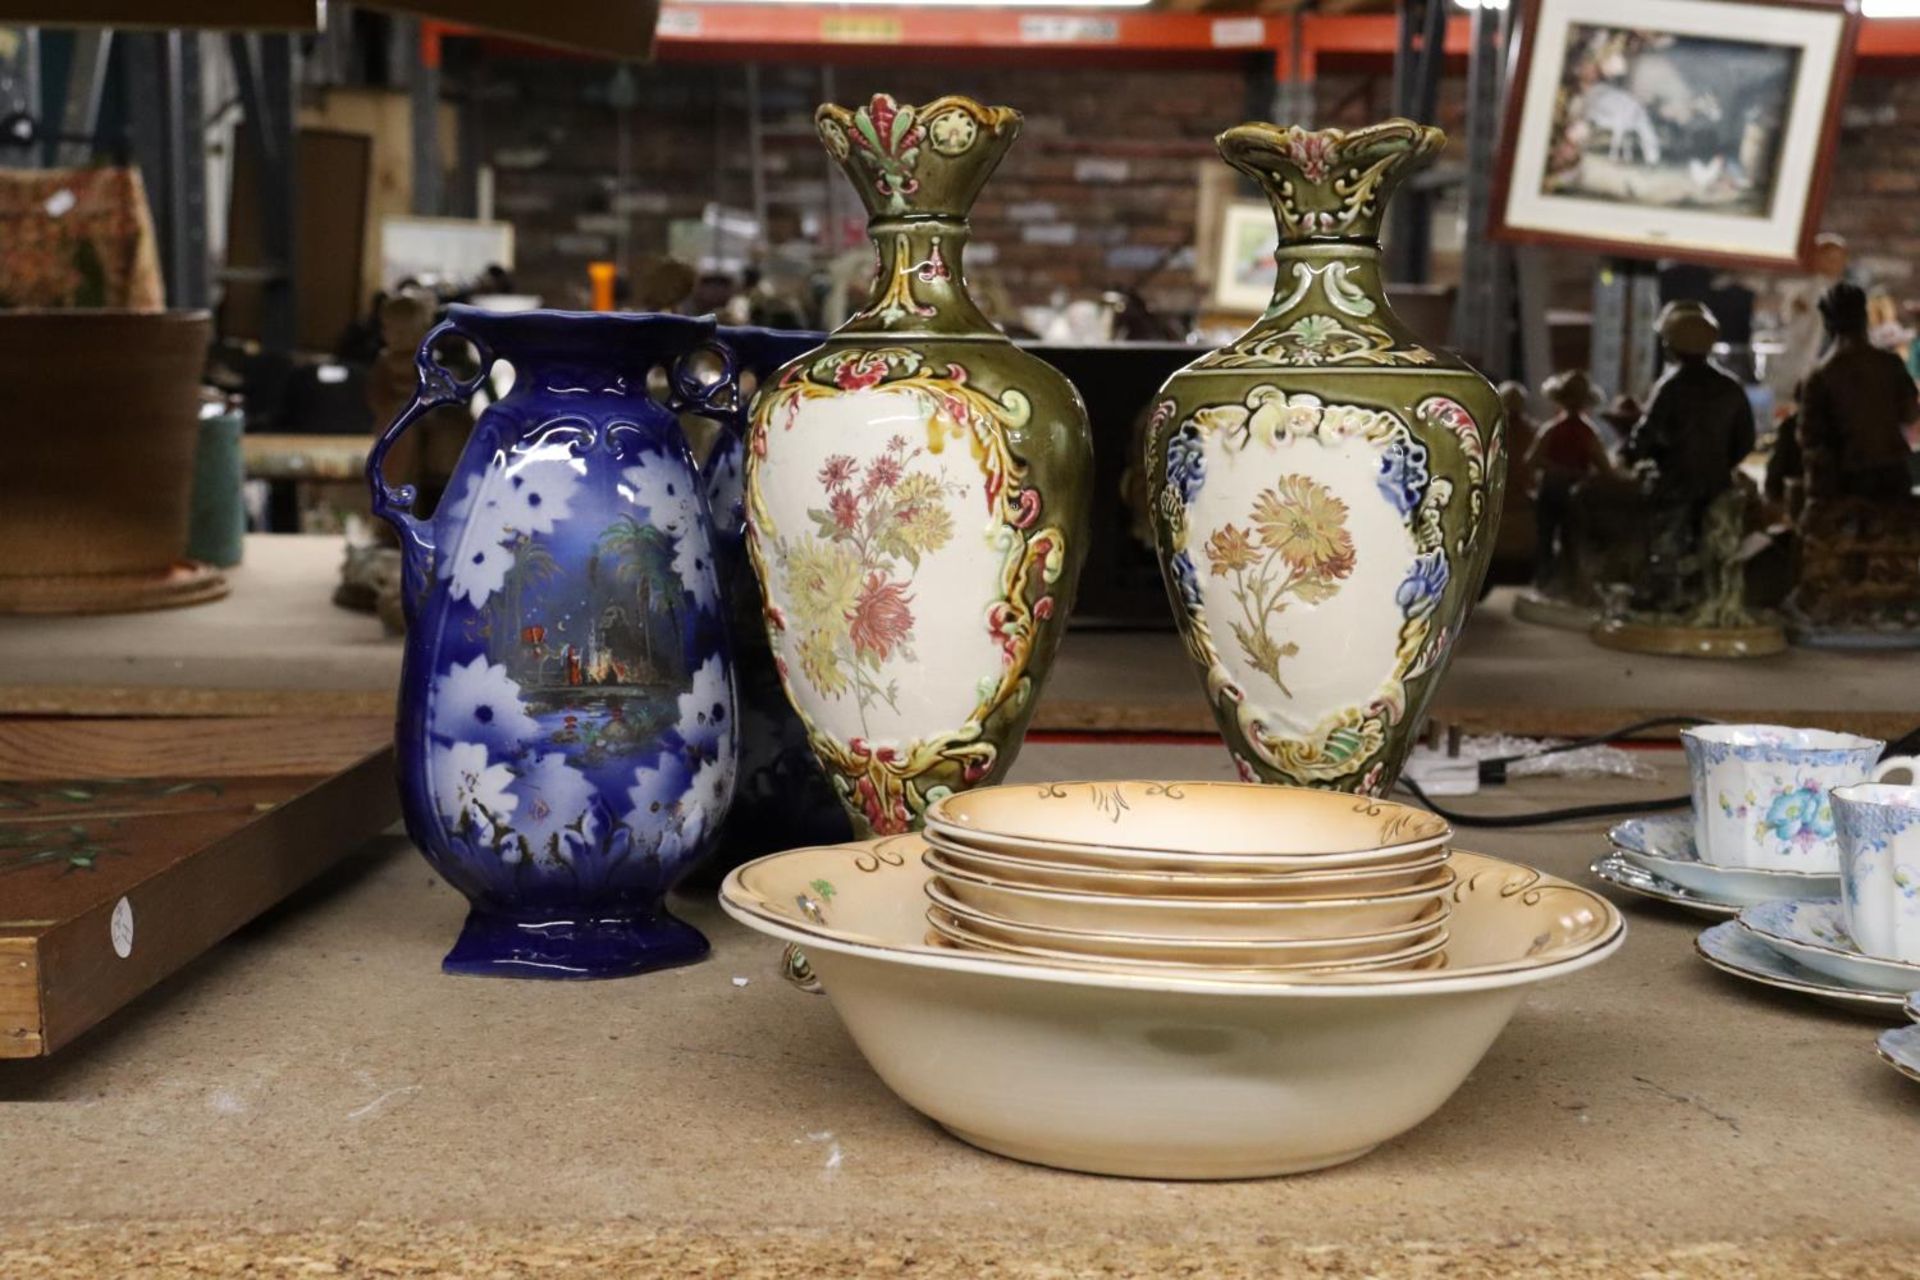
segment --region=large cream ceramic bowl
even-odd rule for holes
[[[1199,899],[1075,893],[1010,884],[948,863],[938,852],[928,850],[922,861],[935,875],[928,889],[998,921],[1100,934],[1115,933],[1177,938],[1249,941],[1292,939],[1332,939],[1394,929],[1413,923],[1442,900],[1454,882],[1454,872],[1440,866],[1413,887],[1371,897],[1264,901],[1227,898]]]
[[[1443,873],[1449,854],[1444,847],[1432,847],[1385,870],[1369,867],[1312,871],[1290,870],[1229,874],[1197,870],[1147,870],[1131,871],[1053,863],[1026,857],[1010,857],[963,848],[930,833],[896,837],[901,849],[924,850],[930,867],[937,856],[940,870],[954,869],[1012,886],[1097,895],[1270,902],[1371,897],[1407,891],[1429,883]]]
[[[1037,858],[1051,863],[1130,870],[1208,870],[1232,874],[1362,867],[1385,868],[1416,859],[1446,843],[1452,831],[1437,815],[1389,801],[1321,790],[1241,783],[1115,781],[1003,785],[950,794],[934,802],[926,811],[926,829],[945,843],[1005,856]]]
[[[1304,1171],[1348,1161],[1421,1123],[1460,1087],[1533,985],[1592,965],[1618,949],[1625,929],[1617,910],[1596,894],[1514,863],[1458,852],[1447,969],[1257,980],[1054,965],[956,951],[925,943],[923,869],[909,859],[882,859],[872,843],[779,853],[735,869],[721,887],[722,906],[749,927],[800,947],[858,1047],[884,1082],[909,1104],[971,1144],[1018,1159],[1083,1171],[1154,1178],[1244,1178]]]

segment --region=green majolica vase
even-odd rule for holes
[[[1019,114],[951,96],[915,108],[882,95],[855,110],[823,105],[815,116],[819,135],[867,204],[879,268],[870,302],[815,350],[786,365],[763,386],[752,404],[746,482],[749,540],[777,668],[827,773],[862,834],[915,830],[927,804],[944,794],[997,781],[1011,764],[1066,622],[1086,546],[1092,461],[1089,426],[1077,391],[1050,366],[1018,350],[986,320],[968,295],[960,266],[970,205],[1019,132]]]
[[[1164,387],[1149,424],[1147,468],[1154,534],[1176,617],[1230,750],[1245,778],[1381,795],[1395,781],[1489,563],[1505,473],[1501,403],[1490,383],[1456,357],[1423,343],[1393,314],[1384,293],[1378,231],[1390,192],[1445,144],[1440,130],[1396,119],[1352,132],[1246,124],[1216,139],[1223,158],[1261,184],[1280,228],[1275,293],[1264,315],[1243,336],[1176,373]]]

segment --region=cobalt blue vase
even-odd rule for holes
[[[707,939],[664,909],[663,896],[705,853],[725,820],[734,785],[738,739],[725,607],[704,472],[694,463],[678,414],[723,418],[737,391],[728,356],[714,344],[713,321],[673,316],[542,312],[500,314],[456,306],[420,347],[416,398],[375,445],[367,465],[375,513],[397,529],[404,554],[404,600],[409,623],[398,708],[397,756],[407,829],[430,863],[472,903],[464,930],[442,967],[456,973],[548,978],[611,978],[694,961],[707,954]],[[388,487],[380,470],[387,450],[415,419],[438,405],[472,400],[497,359],[513,367],[512,389],[482,413],[436,512],[416,517],[411,487]]]
[[[722,427],[707,461],[708,497],[728,602],[730,633],[742,730],[737,784],[730,814],[713,856],[699,868],[698,882],[716,884],[734,866],[768,852],[852,840],[853,830],[809,743],[806,729],[785,694],[766,633],[759,588],[745,547],[744,458],[747,406],[754,388],[790,361],[822,345],[825,333],[722,326],[716,340],[728,352],[740,383],[738,393],[720,417]]]

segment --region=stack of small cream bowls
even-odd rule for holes
[[[991,787],[947,796],[929,806],[925,828],[929,943],[955,949],[1052,963],[1154,971],[1198,968],[1246,977],[1425,970],[1444,966],[1454,871],[1449,865],[1450,827],[1432,814],[1388,801],[1324,791],[1233,783],[1098,782]]]

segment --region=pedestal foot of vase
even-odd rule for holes
[[[554,979],[590,979],[623,977],[695,962],[707,956],[710,944],[700,931],[662,910],[648,917],[516,920],[473,909],[457,942],[441,963],[444,972],[462,975]]]

